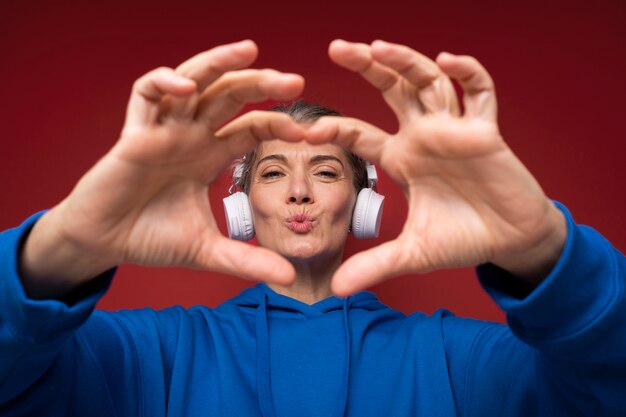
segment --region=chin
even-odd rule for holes
[[[322,262],[326,263],[330,260],[343,257],[343,251],[335,248],[324,248],[320,247],[313,242],[300,241],[298,242],[292,242],[286,241],[281,254],[283,256],[293,263]]]
[[[282,234],[277,233],[273,234],[262,230],[263,233],[257,233],[257,241],[260,246],[273,250],[293,263],[319,262],[319,263],[332,261],[338,258],[342,258],[344,249],[345,239],[337,238],[333,240],[328,236],[320,236],[314,233],[302,234],[296,234],[291,232]],[[269,239],[265,239],[261,237],[269,237]]]
[[[282,255],[289,259],[304,261],[317,258],[324,251],[312,242],[301,241],[295,242],[286,241],[284,250],[282,251]]]

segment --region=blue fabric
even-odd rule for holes
[[[0,416],[342,416],[626,416],[626,259],[594,230],[576,225],[566,211],[568,221],[568,239],[560,261],[543,283],[523,300],[507,295],[508,274],[491,264],[477,268],[482,284],[508,315],[510,326],[459,318],[442,309],[430,316],[418,312],[407,316],[380,303],[373,293],[363,292],[347,298],[330,297],[311,306],[277,293],[261,283],[214,309],[175,307],[159,311],[148,309],[114,312],[92,311],[99,297],[106,291],[113,272],[103,275],[89,292],[70,305],[54,300],[28,300],[21,286],[17,264],[19,245],[37,219],[36,215],[21,226],[0,234]]]

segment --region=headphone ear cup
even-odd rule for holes
[[[352,233],[357,239],[361,239],[378,237],[382,218],[384,200],[384,196],[380,195],[370,188],[364,188],[358,194],[352,219]]]
[[[254,237],[254,228],[252,220],[252,216],[248,196],[242,192],[237,192],[223,199],[224,208],[229,236],[231,239],[243,241],[248,241]]]

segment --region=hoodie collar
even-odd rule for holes
[[[331,311],[341,310],[345,335],[345,352],[342,376],[342,383],[337,400],[335,411],[332,417],[339,417],[344,416],[346,412],[349,388],[349,378],[352,346],[349,316],[350,309],[359,308],[370,310],[377,310],[385,307],[376,297],[373,293],[364,291],[346,298],[332,296],[311,305],[302,302],[277,293],[265,284],[261,283],[244,291],[232,301],[239,307],[255,309],[255,324],[257,348],[257,393],[260,409],[263,417],[275,417],[271,388],[271,371],[268,317],[311,318],[320,316]]]
[[[244,290],[241,294],[229,301],[240,307],[254,309],[260,306],[263,299],[265,299],[267,315],[270,317],[297,318],[311,318],[318,317],[329,312],[343,309],[346,298],[332,296],[310,305],[287,296],[277,293],[264,283],[260,283],[255,286]],[[362,291],[347,298],[350,300],[350,308],[357,308],[371,311],[386,308],[378,299],[374,294],[368,291]]]

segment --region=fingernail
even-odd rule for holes
[[[391,44],[392,43],[379,39],[375,39],[371,44],[371,46],[374,46],[376,44],[380,46],[390,46]]]
[[[254,47],[256,45],[254,41],[250,39],[245,39],[234,44],[233,46],[238,49],[246,49],[252,46]]]
[[[293,73],[283,73],[282,76],[286,79],[293,80],[304,81],[304,77],[299,74]]]
[[[218,131],[214,132],[214,137],[219,140],[223,139],[225,136],[224,128],[220,128]]]
[[[183,76],[177,76],[176,80],[176,84],[177,82],[179,86],[184,87],[195,87],[197,84],[194,80],[187,78]]]
[[[343,39],[336,39],[331,42],[331,45],[337,45],[348,44],[348,41],[347,41]]]

